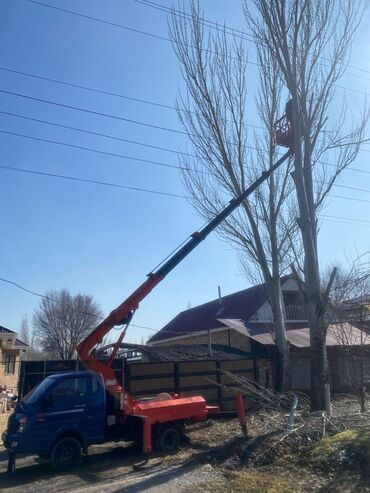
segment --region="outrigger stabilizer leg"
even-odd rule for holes
[[[12,476],[15,472],[16,454],[14,451],[9,451],[8,454],[8,461],[7,474]]]

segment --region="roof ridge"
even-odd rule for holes
[[[224,296],[225,295],[221,296],[221,298],[222,302],[225,298],[230,298],[242,293],[245,293],[252,290],[257,290],[260,288],[264,287],[266,283],[262,283],[254,286],[251,286],[242,290],[237,291]],[[178,314],[175,318],[184,313],[185,313],[189,312],[198,308],[202,308],[208,305],[211,305],[212,303],[219,302],[220,298],[216,298],[214,299],[209,301],[195,306],[181,311]]]
[[[16,334],[16,332],[9,329],[5,327],[0,325],[0,333],[7,333]]]

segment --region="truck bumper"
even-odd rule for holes
[[[4,431],[1,436],[3,443],[4,447],[10,452],[17,452],[19,448],[19,434],[14,434],[10,435],[5,431]]]

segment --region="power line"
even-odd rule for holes
[[[51,140],[51,139],[40,138],[23,134],[8,131],[0,129],[0,133],[2,133],[18,137],[25,138],[36,141],[48,143],[55,145],[59,145],[63,146],[96,153],[109,156],[121,158],[130,159],[150,164],[172,168],[182,169],[187,170],[192,172],[193,170],[186,168],[182,168],[179,166],[163,163],[157,161],[147,160],[105,151],[102,151],[84,146],[80,146],[63,142]],[[333,183],[333,186],[336,187],[355,191],[359,191],[367,193],[370,193],[370,189],[365,189],[343,185]],[[335,166],[328,163],[324,163],[328,165]],[[349,167],[346,169],[350,169]]]
[[[80,107],[72,105],[67,105],[67,104],[35,97],[2,89],[0,89],[0,93],[2,93],[35,101],[40,102],[78,111],[84,112],[95,115],[111,118],[130,123],[157,129],[157,130],[166,131],[183,135],[189,136],[188,132],[152,124],[110,114]],[[366,173],[366,171],[348,167],[347,169],[352,169],[361,172]],[[62,126],[61,124],[56,124],[40,120],[40,122]],[[244,145],[242,147],[259,150],[250,146]],[[85,131],[79,129],[70,127],[71,129],[79,131]],[[325,163],[326,165],[336,167],[334,164]],[[361,149],[365,152],[370,152],[368,149]],[[16,116],[23,117],[13,113],[12,116]],[[31,119],[32,118],[23,116],[25,118]],[[253,126],[260,129],[262,127]],[[33,0],[25,0],[28,1],[35,1]],[[7,114],[7,111],[2,113]]]
[[[322,214],[319,216],[328,219],[337,220],[341,222],[359,223],[362,224],[370,225],[370,221],[368,220],[364,220],[356,218],[351,218],[339,216]]]
[[[59,145],[76,149],[81,150],[92,152],[103,155],[114,157],[127,159],[134,160],[140,162],[162,166],[170,168],[176,168],[181,169],[180,166],[173,165],[156,161],[148,160],[125,155],[121,154],[104,151],[99,150],[88,147],[53,140],[44,138],[40,138],[24,134],[4,130],[0,130],[0,133],[6,134],[14,136],[28,139],[36,141],[41,142],[49,143],[55,145]]]
[[[137,187],[132,187],[110,182],[98,180],[89,179],[67,175],[48,172],[5,165],[0,165],[0,169],[28,174],[37,175],[78,182],[86,183],[130,190],[165,196],[173,198],[190,199],[187,196],[168,192],[159,191]],[[360,202],[370,203],[370,200],[358,199],[334,195],[330,195],[330,197]],[[357,221],[364,222],[364,221],[355,219],[340,217],[320,215],[321,217],[325,217],[329,219],[336,219],[348,221]],[[366,191],[370,193],[370,189]]]
[[[125,139],[121,137],[117,137],[113,135],[103,133],[72,126],[40,119],[7,111],[0,111],[1,114],[32,121],[66,129],[106,138],[137,145],[172,153],[177,155],[195,158],[199,158],[195,154],[191,154],[186,152],[176,151],[167,147],[157,146],[134,140]],[[193,171],[190,168],[182,167],[173,164],[161,163],[162,162],[143,159],[139,159],[131,156],[122,156],[122,158],[135,160],[167,167],[189,171]],[[370,174],[370,171],[351,167],[353,166],[349,166],[345,169],[361,173]],[[252,146],[245,146],[246,148],[258,151],[263,150]],[[321,164],[336,168],[335,164],[320,162]],[[83,149],[95,152],[92,148],[84,147]],[[370,152],[370,150],[363,149],[364,152]],[[207,172],[201,172],[207,174]]]
[[[228,30],[232,32],[225,31],[228,35],[236,36],[250,43],[254,44],[260,44],[255,41],[253,34],[228,26],[224,24],[220,25],[219,23],[212,21],[203,17],[199,19],[203,25],[219,32],[224,30]],[[176,16],[185,18],[188,20],[192,19],[191,15],[187,12],[183,12],[173,7],[168,7],[162,4],[147,0],[134,0],[135,2],[154,9],[160,11],[170,14],[174,12]],[[341,63],[341,65],[347,66],[356,70],[366,73],[370,73],[370,70],[366,69],[350,64],[345,64]],[[358,75],[346,72],[350,75],[354,77],[365,78]],[[320,58],[326,61],[333,61],[326,57],[320,56]],[[366,77],[365,80],[370,80]]]
[[[185,153],[168,148],[160,146],[148,144],[141,142],[133,140],[123,138],[112,135],[71,126],[32,117],[28,116],[0,110],[0,114],[28,120],[49,125],[67,129],[93,135],[98,136],[136,145],[142,146],[153,149],[160,150],[178,155],[181,155],[196,158],[197,156],[189,153]],[[149,160],[140,160],[145,162],[154,163],[163,166],[178,168],[178,166],[176,165],[167,164]],[[126,156],[127,160],[128,159],[138,160],[134,157]]]
[[[166,131],[187,136],[192,135],[187,132],[175,129],[169,127],[165,127],[135,120],[97,111],[57,102],[40,98],[34,97],[27,95],[6,90],[0,89],[0,93],[2,93],[35,101],[53,105],[65,108],[83,112],[90,114],[106,117],[122,121],[139,125],[163,131]],[[242,147],[247,148],[254,148],[246,145],[242,145]]]
[[[39,297],[53,301],[55,301],[54,299],[48,296],[44,295],[41,294],[26,288],[23,286],[13,281],[7,279],[1,278],[0,277],[0,281],[10,284],[26,292],[35,296]]]
[[[25,0],[25,1],[62,12],[91,20],[118,28],[134,32],[140,34],[172,43],[171,39],[167,37],[146,32],[141,30],[128,27],[121,24],[116,23],[92,16],[78,12],[66,9],[45,3],[39,1],[33,0]],[[360,93],[367,96],[367,93],[362,91],[356,90],[352,88],[345,88],[342,86],[336,86],[336,87],[350,91]],[[248,60],[245,63],[259,67],[259,63]],[[205,49],[204,51],[213,53],[209,50]],[[355,73],[350,75],[352,75],[356,77]],[[231,57],[229,58],[235,59],[235,57]],[[358,76],[362,78],[364,77]]]
[[[133,187],[115,183],[77,177],[41,171],[10,166],[4,165],[0,165],[0,169],[31,174],[51,177],[73,181],[81,182],[123,189],[142,192],[159,195],[168,196],[168,197],[186,199],[187,197],[183,195],[166,192],[159,191],[137,187]]]
[[[146,164],[148,164],[187,171],[194,172],[194,170],[176,165],[147,159],[139,158],[122,154],[94,149],[92,147],[82,146],[75,144],[70,144],[66,142],[62,142],[55,140],[47,139],[40,137],[35,137],[31,135],[21,134],[17,132],[12,132],[8,130],[0,130],[0,133],[36,141],[37,142],[44,142],[49,144],[58,145],[75,149],[91,152],[102,155],[131,160]],[[81,132],[91,133],[107,137],[114,138],[107,135],[63,125],[36,119],[30,117],[29,119],[38,121],[49,124],[80,131]],[[333,184],[335,187],[370,193],[370,190],[343,185]],[[177,154],[196,158],[197,156],[190,154],[180,152],[161,147],[160,150],[171,152]],[[362,170],[348,166],[346,169],[366,174],[370,174],[370,171]],[[328,163],[321,163],[327,166],[336,167],[334,164]],[[20,116],[15,114],[0,111],[0,113],[9,114],[13,116]],[[250,146],[245,146],[251,149],[258,150],[257,148]],[[132,141],[130,143],[136,143],[140,145],[147,145]],[[117,140],[121,140],[118,136]],[[207,172],[201,172],[207,174]]]
[[[34,97],[27,95],[5,90],[0,88],[0,93],[2,93],[19,97],[30,100],[44,103],[78,111],[80,111],[99,116],[102,116],[122,121],[147,127],[170,132],[184,135],[188,136],[187,132],[166,127],[164,127],[123,117],[102,112],[100,112],[88,109],[62,103],[41,98]]]
[[[157,39],[165,41],[172,43],[171,39],[165,36],[161,35],[152,34],[145,31],[133,28],[99,18],[78,12],[58,7],[45,3],[34,0],[25,0],[28,2],[69,14],[95,21],[104,24],[109,25],[113,27],[122,29],[140,34]],[[248,63],[252,65],[258,66],[257,62],[248,61]],[[212,53],[212,51],[205,49],[206,52]],[[231,56],[230,59],[237,59]]]
[[[174,106],[145,99],[124,95],[120,93],[113,92],[100,89],[89,86],[69,82],[49,77],[37,75],[32,73],[26,72],[21,71],[2,66],[0,66],[0,70],[42,80],[54,83],[76,88],[100,94],[102,94],[132,101],[137,102],[175,111],[179,111],[183,113],[187,113],[189,112],[179,108],[179,109]],[[260,129],[264,129],[260,125],[248,124],[246,122],[245,126]],[[189,111],[190,114],[199,115],[199,113],[193,111]]]
[[[38,297],[57,303],[59,301],[49,296],[45,295],[29,289],[16,282],[4,278],[0,278],[0,281],[14,286],[21,290]],[[134,324],[130,323],[131,327],[139,328],[156,332],[159,330],[151,327],[139,325]],[[102,320],[105,318],[96,315],[88,312],[80,311],[78,313],[84,314]],[[192,331],[182,332],[180,333],[172,331],[164,331],[167,333],[175,333],[179,335],[185,334],[192,333]]]
[[[362,199],[351,197],[346,197],[330,194],[330,197],[341,199],[343,199],[357,202],[370,203],[370,200]]]
[[[0,66],[0,70],[30,77],[55,83],[77,88],[89,91],[134,101],[176,111],[179,110],[175,107],[170,105],[128,96],[113,92],[103,90],[61,80],[43,76],[8,68],[9,67]],[[118,139],[123,141],[157,149],[164,150],[178,154],[178,152],[160,147],[137,142],[125,139],[120,139],[116,137],[109,136],[105,134],[100,134],[103,136]],[[245,123],[245,126],[263,130],[263,128],[259,125]],[[12,113],[2,112],[2,113],[30,119],[29,117],[17,115]],[[46,123],[61,126],[60,124],[52,123],[40,120],[34,120]],[[75,130],[87,132],[88,131],[70,127],[65,128],[71,128]],[[17,93],[11,94],[22,97],[28,97]],[[199,114],[193,111],[189,112],[195,115]],[[362,149],[365,152],[370,152],[370,150]],[[185,111],[179,109],[180,113]],[[79,108],[80,111],[85,111],[81,108]],[[361,172],[366,172],[362,170],[357,170]],[[351,170],[355,168],[347,168]],[[345,87],[340,87],[345,90]],[[193,155],[190,157],[197,157]]]
[[[118,93],[104,90],[80,84],[63,81],[62,80],[44,76],[37,75],[29,72],[26,72],[8,68],[9,67],[0,66],[0,70],[16,74],[38,79],[63,85],[76,88],[81,89],[92,92],[116,97],[133,101],[147,104],[167,109],[176,110],[176,108],[172,106],[165,104],[155,102],[125,95]]]

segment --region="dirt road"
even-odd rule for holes
[[[145,457],[129,445],[113,443],[90,447],[88,457],[83,457],[78,465],[71,472],[61,474],[56,472],[51,465],[35,456],[17,458],[16,474],[13,479],[6,476],[7,456],[5,449],[0,446],[0,490],[12,493],[60,493],[64,492],[85,493],[107,493],[114,492],[137,493],[141,492],[152,493],[170,493],[195,492],[197,485],[222,476],[209,462],[210,458],[206,451],[194,444],[185,444],[182,449],[172,456],[152,455],[146,464],[140,465]]]

